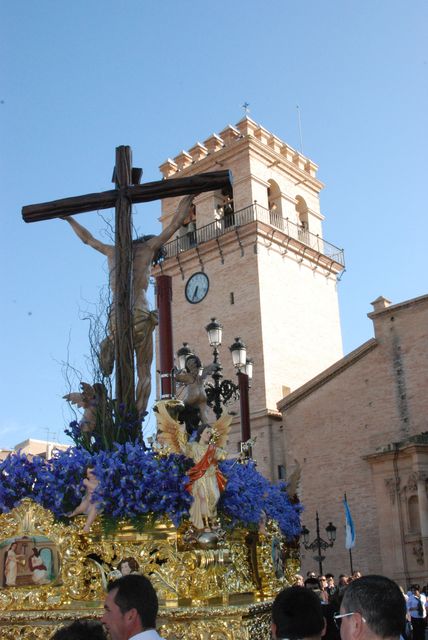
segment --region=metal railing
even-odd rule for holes
[[[164,245],[166,253],[165,258],[174,257],[183,252],[209,241],[220,237],[238,228],[256,221],[261,222],[281,231],[290,238],[297,240],[317,252],[344,266],[344,254],[343,250],[328,242],[322,238],[288,219],[255,203],[245,208],[227,215],[209,224],[180,236]]]

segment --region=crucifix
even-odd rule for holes
[[[22,215],[25,222],[35,222],[59,217],[68,220],[82,240],[107,256],[109,262],[111,282],[114,298],[114,340],[116,375],[116,402],[128,411],[134,412],[136,405],[141,418],[145,408],[136,404],[134,362],[135,320],[134,307],[136,294],[134,281],[139,277],[144,300],[153,256],[183,223],[188,214],[192,198],[199,193],[220,189],[231,185],[231,174],[227,170],[205,173],[183,178],[175,178],[142,184],[138,184],[143,170],[132,167],[132,152],[129,146],[116,147],[116,162],[113,176],[116,189],[22,207]],[[160,234],[144,242],[148,250],[142,253],[132,239],[132,204],[185,195],[189,197],[179,209],[169,225]],[[107,245],[97,240],[70,216],[80,213],[115,207],[115,245]],[[133,267],[133,262],[139,255],[143,257],[142,264],[147,273],[139,274]],[[150,371],[151,361],[145,365],[145,371]],[[151,331],[147,339],[151,342]]]

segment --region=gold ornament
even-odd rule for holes
[[[177,529],[166,517],[158,519],[151,527],[139,533],[129,522],[121,521],[113,535],[103,534],[99,521],[94,524],[89,534],[82,534],[82,515],[67,525],[55,521],[52,513],[26,498],[11,513],[0,515],[0,637],[4,640],[47,640],[57,628],[78,618],[101,618],[103,611],[104,591],[110,575],[119,576],[119,563],[124,559],[137,567],[139,572],[149,576],[158,594],[161,607],[159,622],[161,636],[197,640],[204,638],[212,640],[256,640],[268,637],[270,621],[270,599],[289,582],[286,578],[297,571],[297,561],[288,561],[281,575],[276,571],[272,549],[279,540],[284,549],[277,524],[268,522],[262,534],[240,530],[226,533],[218,530],[195,536],[189,523]],[[35,584],[33,575],[26,560],[34,547],[51,560],[48,584]],[[5,573],[6,556],[11,544],[17,555],[24,555],[24,565],[18,564],[15,585],[7,585]]]

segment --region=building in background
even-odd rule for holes
[[[60,444],[56,442],[33,439],[27,439],[17,444],[13,449],[0,449],[0,461],[5,459],[9,454],[18,452],[19,451],[30,457],[37,455],[47,459],[51,458],[54,449],[64,451],[72,445]]]
[[[323,186],[316,176],[317,167],[314,163],[246,116],[235,127],[230,126],[163,163],[160,167],[164,178],[183,177],[219,169],[230,169],[233,175],[233,190],[199,194],[194,201],[194,210],[174,239],[166,245],[166,257],[163,263],[154,269],[154,275],[165,274],[172,277],[173,300],[172,304],[174,347],[176,351],[186,341],[206,366],[213,360],[204,327],[214,317],[224,325],[221,360],[226,378],[235,379],[228,347],[240,335],[254,361],[254,378],[250,392],[251,430],[257,440],[253,451],[261,471],[272,480],[284,477],[285,452],[281,432],[282,417],[276,405],[290,390],[294,390],[342,356],[342,346],[337,293],[337,280],[344,268],[344,252],[324,239],[319,195]],[[181,199],[173,198],[162,201],[162,225],[167,225]],[[229,441],[231,454],[239,451],[241,438],[238,415],[234,420]]]
[[[369,314],[374,326],[374,337],[284,398],[278,405],[283,417],[283,429],[287,474],[300,469],[299,495],[305,506],[303,521],[315,537],[315,513],[319,512],[322,529],[331,520],[338,526],[337,541],[325,554],[324,570],[334,573],[349,572],[349,554],[345,547],[345,520],[342,498],[346,492],[356,531],[356,543],[352,551],[354,568],[366,573],[378,573],[388,575],[404,586],[416,582],[426,585],[428,577],[428,295],[392,305],[382,296],[372,303],[374,310]],[[317,567],[311,552],[304,551],[303,572]]]

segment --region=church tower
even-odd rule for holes
[[[230,193],[220,191],[201,194],[195,198],[192,215],[173,240],[166,245],[166,257],[163,263],[154,269],[154,275],[165,274],[172,277],[173,299],[172,306],[174,348],[176,352],[186,341],[206,366],[213,360],[205,329],[212,317],[223,324],[223,346],[219,349],[224,378],[236,380],[228,347],[239,335],[247,346],[247,354],[254,359],[254,374],[250,391],[251,433],[258,438],[253,451],[261,472],[272,480],[283,477],[285,455],[282,449],[281,417],[276,404],[286,395],[343,357],[336,280],[344,268],[343,251],[323,239],[319,194],[324,185],[316,177],[317,165],[246,116],[234,126],[230,126],[163,163],[160,169],[165,178],[182,177],[222,169],[231,169],[234,187]],[[229,449],[233,454],[240,450],[240,424],[238,415],[234,420],[229,440]],[[161,223],[166,225],[176,210],[180,199],[163,200]],[[239,413],[239,402],[230,407]]]

